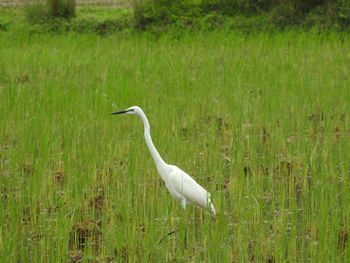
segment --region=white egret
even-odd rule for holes
[[[159,173],[170,193],[176,200],[181,201],[182,206],[185,211],[187,204],[193,204],[205,209],[210,209],[215,216],[215,209],[212,203],[210,198],[210,194],[201,186],[190,176],[179,168],[173,165],[170,165],[164,162],[154,145],[151,138],[149,121],[141,108],[137,106],[134,106],[121,111],[114,112],[111,114],[135,114],[139,116],[142,120],[144,125],[144,135],[147,145],[156,165],[157,169]]]

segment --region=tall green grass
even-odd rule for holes
[[[0,252],[3,262],[165,262],[349,262],[350,170],[350,118],[349,39],[330,34],[324,35],[291,32],[245,36],[234,33],[197,34],[176,39],[165,36],[157,40],[146,36],[117,35],[108,37],[89,35],[43,35],[27,36],[4,35],[0,40]],[[158,175],[143,138],[142,123],[136,116],[112,116],[108,113],[133,105],[141,106],[149,117],[153,139],[164,160],[185,170],[210,192],[218,214],[215,220],[207,213],[190,205],[184,214],[180,205],[172,199]],[[174,229],[178,229],[177,233],[166,238],[160,245],[156,245],[161,238]]]

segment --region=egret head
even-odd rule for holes
[[[127,109],[115,112],[112,112],[112,114],[137,114],[141,112],[142,112],[141,108],[140,108],[137,106],[133,106],[128,108]]]

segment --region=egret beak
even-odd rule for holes
[[[131,110],[123,110],[121,111],[113,112],[110,114],[123,114],[128,112]]]

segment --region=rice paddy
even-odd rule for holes
[[[0,40],[0,251],[2,262],[349,262],[350,176],[350,82],[349,65],[350,61],[349,38],[337,35],[295,32],[245,35],[233,32],[213,32],[209,33],[195,33],[176,39],[166,35],[157,39],[146,35],[120,34],[105,36],[78,34],[46,35],[28,35],[2,34]],[[113,116],[109,113],[135,105],[142,107],[149,119],[154,143],[164,160],[183,169],[210,192],[217,212],[216,218],[196,207],[188,206],[186,214],[168,192],[158,173],[144,141],[142,122],[135,116]],[[158,245],[160,239],[177,228],[178,233],[168,236]]]

